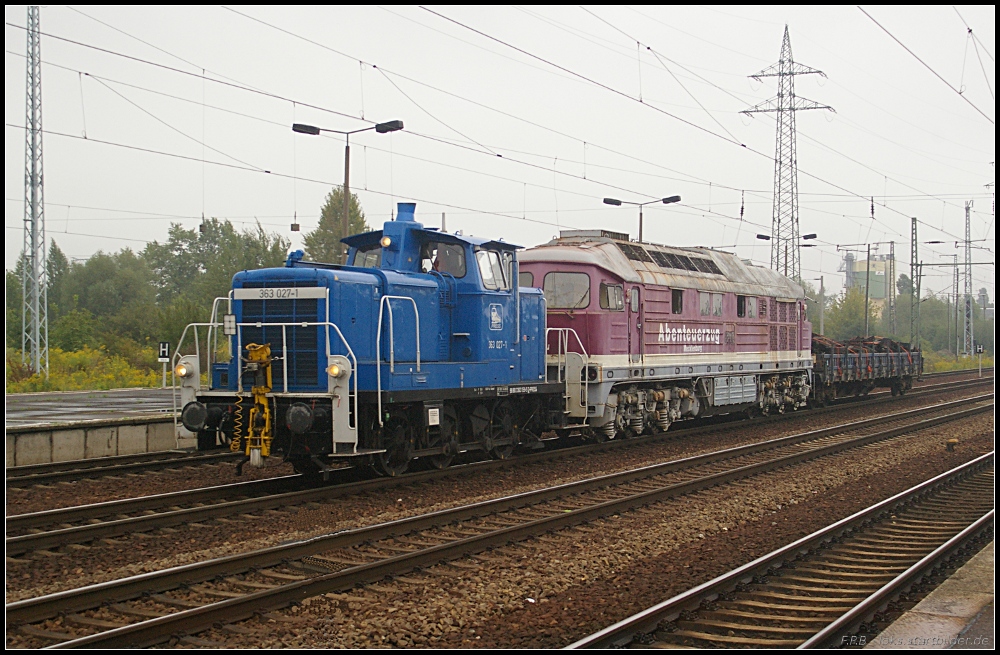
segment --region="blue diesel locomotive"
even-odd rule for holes
[[[568,385],[546,379],[546,311],[541,289],[518,288],[517,245],[441,232],[414,221],[415,203],[399,203],[397,216],[380,230],[347,237],[349,266],[304,261],[302,250],[291,253],[284,267],[236,273],[229,297],[217,299],[209,323],[189,325],[181,344],[195,342],[195,353],[178,357],[174,371],[180,382],[182,436],[197,436],[199,448],[215,447],[220,440],[257,467],[271,454],[280,454],[302,472],[324,472],[338,458],[366,458],[389,476],[402,473],[414,457],[444,468],[458,452],[480,449],[500,459],[509,456],[517,444],[541,439],[544,429],[572,426],[564,398]],[[202,384],[200,368],[207,365],[207,385]]]

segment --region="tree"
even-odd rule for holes
[[[304,236],[303,242],[309,259],[316,262],[340,263],[344,246],[339,242],[343,236],[343,205],[344,201],[343,186],[333,188],[326,197],[317,228]],[[364,213],[356,195],[352,193],[350,198],[349,221],[349,235],[370,231],[371,227],[367,224]]]
[[[911,278],[905,274],[900,274],[900,275],[896,283],[897,291],[899,296],[912,295],[913,291],[913,284]]]
[[[49,342],[50,346],[67,351],[77,351],[86,347],[97,348],[100,344],[97,321],[89,311],[75,309],[66,313],[50,324]]]
[[[239,231],[229,222],[212,218],[205,221],[199,230],[186,230],[179,224],[172,224],[166,243],[151,242],[143,252],[143,258],[152,270],[159,300],[162,306],[169,304],[178,297],[183,296],[205,307],[205,320],[214,298],[226,295],[231,285],[233,275],[240,270],[281,266],[291,243],[282,236],[268,233],[259,225],[254,229]]]
[[[71,264],[68,258],[58,246],[53,239],[48,252],[46,264],[47,294],[47,316],[50,328],[63,315],[72,308],[64,292],[64,284],[71,268]]]
[[[856,288],[850,288],[831,304],[825,316],[825,328],[826,336],[839,341],[845,340],[864,335],[865,327],[865,295],[862,289]],[[868,308],[870,332],[876,325],[876,316],[874,312],[874,307],[870,305]]]
[[[7,348],[21,349],[23,298],[23,268],[24,258],[20,257],[14,270],[5,270],[6,278],[6,344]]]

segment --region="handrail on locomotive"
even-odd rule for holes
[[[282,356],[278,359],[282,360],[282,393],[288,392],[287,336],[287,328],[325,327],[326,353],[332,353],[330,329],[334,330],[347,352],[352,366],[351,376],[353,384],[352,402],[354,410],[349,424],[352,429],[357,429],[358,414],[358,367],[356,355],[339,326],[329,320],[330,309],[329,290],[326,290],[327,321],[319,322],[246,322],[234,324],[236,341],[236,353],[242,353],[242,328],[246,327],[259,328],[265,325],[282,328]],[[209,322],[188,324],[183,331],[173,355],[171,366],[172,396],[175,430],[178,422],[178,383],[175,369],[182,359],[192,355],[181,354],[190,328],[193,333],[194,359],[200,369],[201,353],[198,335],[198,327],[206,327],[205,344],[207,370],[211,371],[218,352],[218,328],[225,327],[223,322],[218,321],[218,313],[221,302],[227,301],[227,314],[232,315],[233,310],[234,290],[230,290],[228,297],[218,297],[214,299]],[[242,375],[239,375],[237,383],[239,392],[244,392]],[[417,358],[419,371],[419,335],[418,335]],[[391,332],[391,307],[390,309],[390,334]],[[200,387],[200,377],[195,383]],[[230,352],[230,359],[235,355]]]
[[[416,370],[420,373],[420,321],[419,310],[414,299],[409,297],[392,295],[383,295],[380,301],[377,332],[376,333],[376,368],[378,403],[378,419],[380,427],[384,425],[382,408],[381,353],[381,337],[383,325],[383,309],[388,307],[389,329],[390,373],[395,371],[394,347],[395,343],[391,300],[406,300],[413,304],[415,316],[415,340]]]
[[[589,387],[590,381],[587,369],[589,358],[587,351],[575,329],[571,328],[553,328],[547,327],[545,333],[546,355],[548,354],[549,335],[554,332],[557,337],[556,368],[556,382],[566,384],[566,397],[568,402],[571,395],[571,385],[581,384],[580,406],[583,410],[583,417],[586,417],[589,403]],[[567,370],[569,366],[570,345],[569,337],[571,333],[580,351],[581,360],[578,364],[581,370],[581,380],[577,381],[571,379]],[[550,382],[547,364],[545,370],[545,383]]]

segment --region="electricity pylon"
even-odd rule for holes
[[[779,77],[779,87],[777,96],[743,111],[744,114],[777,112],[777,134],[776,138],[773,208],[771,239],[771,268],[796,280],[801,280],[797,170],[795,111],[811,109],[833,109],[810,100],[796,96],[794,89],[794,76],[814,73],[827,77],[821,72],[793,61],[788,28],[786,24],[779,62],[749,77],[759,81],[765,77]]]

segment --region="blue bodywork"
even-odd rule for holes
[[[394,393],[427,390],[455,390],[534,383],[545,380],[545,303],[540,289],[518,288],[516,245],[440,232],[416,222],[413,203],[400,203],[397,219],[385,223],[383,230],[348,237],[348,266],[303,262],[301,250],[290,254],[285,267],[240,272],[233,277],[233,289],[277,288],[318,289],[305,299],[233,300],[233,311],[241,327],[238,344],[244,355],[247,343],[269,343],[277,360],[273,371],[275,392],[320,393],[327,392],[327,354],[350,355],[334,329],[322,326],[278,326],[274,323],[332,323],[338,327],[357,361],[358,391],[369,392],[379,389],[376,362],[381,368],[381,391]],[[236,390],[237,361],[214,366],[212,387]],[[484,276],[480,259],[493,279]]]

